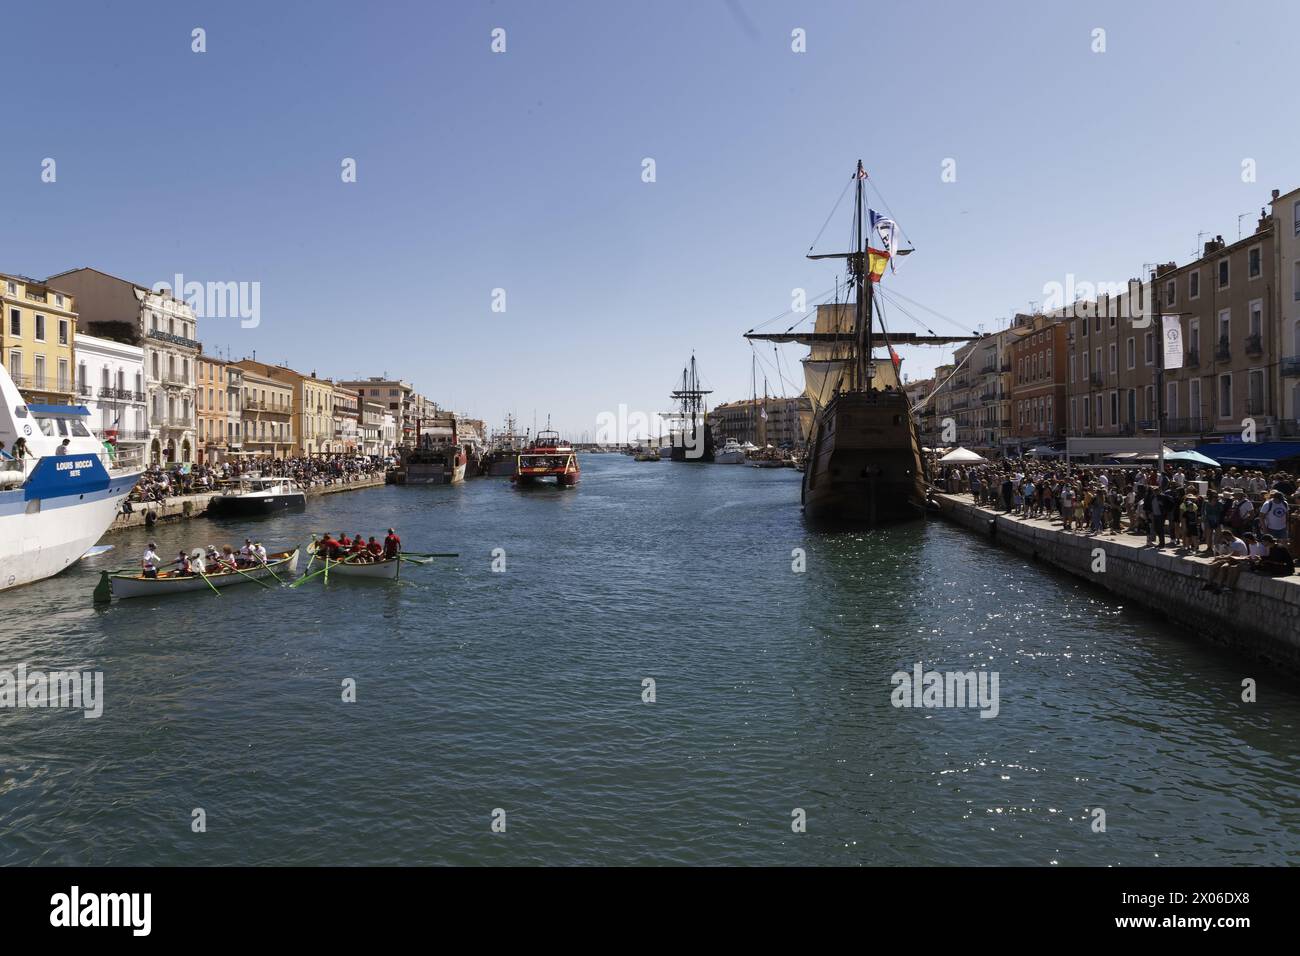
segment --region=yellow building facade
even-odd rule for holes
[[[4,317],[0,329],[0,352],[5,366],[25,400],[34,404],[69,404],[74,402],[76,385],[74,378],[76,315],[73,296],[26,277],[0,274],[0,308]]]

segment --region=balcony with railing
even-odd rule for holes
[[[41,391],[60,394],[74,395],[74,387],[71,381],[47,375],[15,374],[11,372],[10,376],[16,386],[22,389],[33,391]]]
[[[175,430],[186,430],[195,428],[195,419],[174,415],[169,415],[158,418],[157,425],[160,427]]]
[[[1231,358],[1231,348],[1229,338],[1223,337],[1218,340],[1218,342],[1215,353],[1215,357],[1216,361],[1229,361]]]
[[[1245,413],[1248,415],[1263,415],[1267,413],[1267,402],[1262,398],[1248,398],[1245,404]]]
[[[145,393],[134,391],[135,390],[112,387],[100,387],[98,391],[98,398],[103,399],[117,400],[144,403],[145,399]]]
[[[1300,422],[1295,419],[1284,419],[1279,422],[1280,434],[1284,437],[1295,437],[1300,436]]]
[[[247,400],[244,405],[244,409],[248,411],[271,414],[287,417],[292,416],[292,406],[284,403],[273,403],[257,400]]]
[[[1253,356],[1259,356],[1263,354],[1262,335],[1256,334],[1247,337],[1245,349],[1247,354]]]
[[[1282,357],[1280,364],[1281,374],[1285,377],[1300,377],[1300,355]]]
[[[1089,374],[1088,378],[1089,384],[1095,387],[1101,387],[1104,383],[1104,378],[1102,374],[1094,372]]]
[[[1200,361],[1199,350],[1193,349],[1186,353],[1184,357],[1184,366],[1192,368],[1199,367]]]
[[[181,336],[159,330],[152,330],[148,333],[148,337],[160,341],[179,346],[200,351],[202,347],[200,342]]]
[[[1162,431],[1163,435],[1174,435],[1183,434],[1190,435],[1203,433],[1206,429],[1206,420],[1199,417],[1189,417],[1187,418],[1170,418],[1165,420]]]

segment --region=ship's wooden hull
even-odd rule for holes
[[[925,495],[923,464],[906,394],[897,390],[840,393],[822,411],[815,424],[804,473],[802,498],[806,518],[817,522],[875,525],[916,518],[923,514]]]

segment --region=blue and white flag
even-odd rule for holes
[[[870,229],[879,236],[885,251],[889,254],[892,272],[895,257],[897,253],[897,239],[898,227],[894,220],[882,216],[869,208]]]

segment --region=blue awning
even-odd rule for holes
[[[89,416],[89,410],[84,405],[57,405],[29,404],[25,406],[32,415],[63,417],[80,416]]]
[[[1274,466],[1277,462],[1300,458],[1300,441],[1254,443],[1246,442],[1200,444],[1195,450],[1220,463],[1222,467],[1239,466]]]

